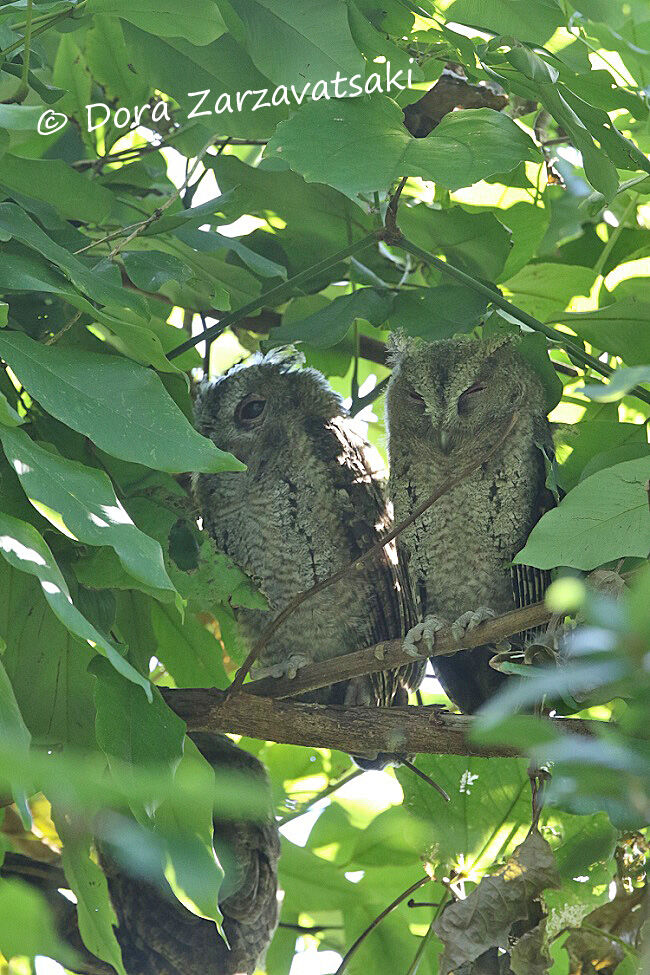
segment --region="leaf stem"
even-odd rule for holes
[[[286,300],[294,289],[333,267],[350,256],[359,252],[380,239],[383,232],[383,227],[367,235],[318,263],[313,265],[284,282],[270,289],[238,309],[222,317],[217,324],[194,336],[170,351],[166,357],[171,360],[204,340],[211,341],[223,332],[229,326],[257,311],[264,306],[275,306]]]
[[[29,38],[39,35],[47,30],[56,23],[61,20],[76,14],[80,9],[86,5],[87,0],[80,0],[80,2],[66,10],[62,11],[36,26],[29,33]],[[25,35],[0,52],[0,59],[6,59],[8,55],[18,51],[23,45],[29,43],[27,30]],[[29,29],[29,18],[25,23],[25,27]]]
[[[338,969],[336,970],[335,975],[342,975],[352,957],[366,938],[381,922],[388,915],[415,891],[427,883],[431,882],[432,879],[428,874],[412,885],[395,899],[388,907],[384,909],[358,937],[344,956]]]
[[[618,224],[613,230],[603,248],[593,269],[596,276],[602,275],[604,266],[620,236],[625,228],[625,224],[632,211],[636,208],[638,202],[639,194],[634,192]]]
[[[315,804],[333,794],[345,785],[357,778],[365,772],[360,768],[356,768],[329,785],[320,792],[315,794],[305,803],[297,809],[281,818],[276,821],[278,828],[283,826],[307,813]]]

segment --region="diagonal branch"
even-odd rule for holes
[[[414,512],[382,537],[379,541],[363,554],[327,578],[322,580],[307,590],[297,595],[271,622],[264,630],[236,675],[229,689],[230,694],[236,693],[241,687],[251,667],[271,638],[281,626],[306,600],[328,588],[359,569],[367,562],[375,557],[406,528],[413,523],[438,500],[467,478],[474,470],[491,460],[501,447],[512,431],[517,421],[516,412],[511,418],[505,430],[486,453],[477,457],[474,462],[461,470],[456,476],[449,478],[428,498],[417,507]]]
[[[299,670],[295,678],[266,678],[248,683],[242,688],[242,692],[258,696],[268,696],[277,699],[288,698],[350,679],[381,671],[397,669],[413,662],[413,655],[404,650],[403,639],[394,639],[345,655],[314,663]],[[498,643],[517,633],[532,629],[549,621],[552,614],[542,601],[486,621],[465,633],[461,641],[454,640],[450,628],[439,631],[436,635],[433,653],[423,646],[422,657],[450,655],[479,646]]]

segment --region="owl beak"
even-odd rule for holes
[[[439,445],[441,450],[444,455],[448,454],[451,446],[451,438],[450,431],[442,427],[439,432]]]

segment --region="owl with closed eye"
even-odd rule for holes
[[[218,545],[251,577],[268,600],[270,611],[237,609],[237,621],[249,643],[254,644],[270,621],[297,595],[346,566],[376,543],[388,526],[387,508],[376,475],[381,459],[358,434],[344,410],[340,399],[317,370],[297,367],[296,360],[277,352],[236,367],[224,376],[201,386],[195,406],[197,428],[223,450],[228,450],[248,466],[245,472],[197,475],[193,486],[205,527]],[[387,546],[377,557],[336,584],[305,601],[267,642],[258,661],[257,676],[292,675],[303,664],[334,658],[404,634],[415,621],[413,598],[394,547]],[[422,662],[402,669],[344,681],[304,696],[303,700],[327,704],[388,706],[405,704],[423,677]],[[363,768],[380,768],[389,762],[387,756],[355,758]]]
[[[393,351],[394,368],[387,392],[387,416],[390,462],[390,493],[399,523],[445,481],[491,450],[515,416],[514,426],[497,453],[436,502],[402,534],[408,569],[421,623],[413,635],[435,641],[435,630],[450,621],[456,638],[486,618],[541,600],[550,580],[547,571],[511,563],[543,512],[554,501],[545,486],[545,454],[553,452],[542,383],[520,354],[516,337],[499,335],[491,339],[459,338],[431,342],[397,337]],[[497,691],[506,678],[488,665],[495,648],[480,647],[451,656],[432,657],[433,667],[448,697],[462,712],[471,713]]]

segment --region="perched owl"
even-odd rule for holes
[[[278,352],[239,367],[201,388],[195,405],[198,430],[248,465],[246,472],[196,476],[194,486],[204,524],[220,550],[225,551],[255,582],[268,599],[271,612],[246,609],[237,610],[238,622],[252,644],[270,621],[293,597],[334,573],[370,548],[387,527],[386,505],[372,467],[371,449],[354,430],[338,397],[317,370],[296,368],[296,360]],[[394,551],[385,551],[337,584],[304,602],[271,638],[258,660],[257,676],[293,674],[303,664],[333,658],[404,634],[415,619],[412,596]],[[409,691],[418,687],[424,672],[420,662],[402,669],[341,682],[304,696],[301,700],[344,705],[399,705],[407,703]],[[356,759],[363,768],[380,768],[387,764],[388,756]]]
[[[390,491],[399,523],[443,483],[495,444],[516,412],[517,423],[496,455],[443,497],[402,534],[409,572],[421,622],[417,635],[431,636],[444,620],[453,622],[456,638],[480,621],[541,599],[549,581],[548,573],[534,568],[510,564],[552,498],[545,486],[544,452],[553,450],[542,383],[518,353],[516,338],[499,336],[488,340],[461,338],[432,342],[397,338],[394,351],[394,369],[387,393],[390,465]],[[482,647],[453,656],[431,659],[444,691],[460,710],[472,714],[506,679],[488,665],[494,648]]]
[[[157,888],[127,875],[102,850],[102,862],[107,876],[110,895],[118,920],[117,934],[127,975],[253,975],[277,927],[277,868],[280,851],[279,834],[272,817],[269,802],[269,815],[267,821],[214,819],[214,846],[225,874],[219,897],[219,905],[224,917],[223,928],[228,944],[218,935],[214,923],[190,913],[171,895],[167,898]],[[266,771],[258,760],[223,736],[192,734],[192,738],[213,767],[250,775],[264,792],[269,791]]]

